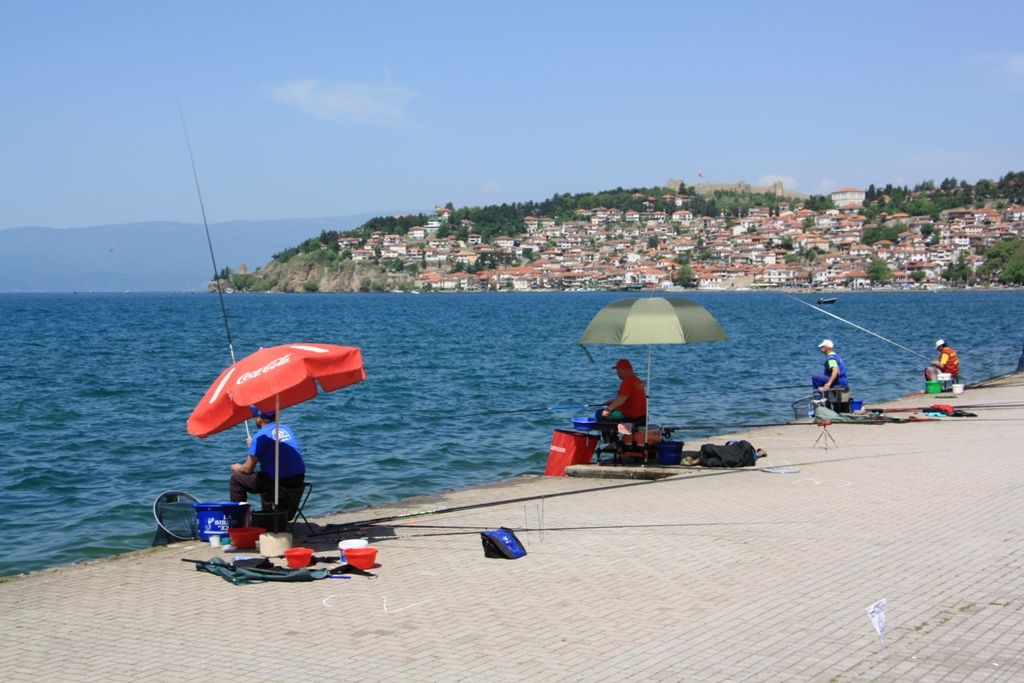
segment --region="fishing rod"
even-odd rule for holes
[[[431,515],[452,513],[540,500],[629,487],[649,485],[658,482],[655,480],[643,480],[618,484],[527,496],[516,498],[444,508],[439,508],[345,523],[327,525],[321,531],[309,534],[309,537],[320,536],[349,531],[354,531],[399,520],[409,519]]]
[[[214,280],[216,284],[227,338],[232,365],[234,365],[236,361],[221,284],[213,250],[204,204],[202,199],[198,176],[182,109],[179,99],[177,103],[192,167],[209,249],[214,272]],[[251,436],[249,431],[248,420],[245,420],[245,427],[247,436]]]
[[[513,531],[526,532],[538,532],[542,534],[549,532],[617,530],[629,529],[670,528],[693,527],[726,526],[777,525],[782,524],[803,524],[807,522],[699,522],[695,523],[639,524],[627,525],[603,525],[564,527],[526,527],[522,526],[510,527]],[[366,540],[371,541],[402,540],[435,537],[476,535],[492,526],[481,526],[479,527],[451,527],[473,529],[464,531],[449,531],[419,534],[387,535],[367,535]]]
[[[806,426],[806,423],[788,422],[782,422],[780,423],[764,423],[742,424],[706,425],[672,426],[665,426],[661,429],[665,431],[690,430],[726,429],[741,428],[755,428],[766,427],[789,426]]]
[[[504,411],[494,411],[471,414],[462,414],[461,417],[472,417],[534,412],[562,410],[581,410],[587,408],[598,407],[606,404],[568,405],[548,407],[546,408],[521,409]]]
[[[798,389],[796,388],[805,389],[809,386],[806,382],[802,384],[768,387],[757,387],[754,389],[747,388],[722,392],[718,392],[722,395],[741,393],[752,393],[756,391],[770,391],[777,390]]]
[[[855,324],[836,315],[826,311],[787,293],[783,293],[787,296],[798,302],[824,314],[832,317],[867,333],[913,354],[925,360],[930,362],[931,359],[907,347],[897,343],[865,328]]]

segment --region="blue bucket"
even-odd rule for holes
[[[596,418],[586,417],[573,418],[573,424],[576,430],[581,431],[591,431],[598,420]]]
[[[249,503],[221,502],[213,502],[211,503],[193,503],[192,507],[196,510],[199,536],[201,540],[208,541],[211,535],[226,536],[228,528],[236,528],[246,526]]]
[[[682,458],[682,453],[684,442],[678,441],[663,441],[656,444],[658,460],[662,465],[680,465]]]
[[[862,410],[863,404],[861,400],[851,400],[849,405],[852,412],[856,412]]]

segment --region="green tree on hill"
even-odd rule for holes
[[[804,201],[804,208],[812,211],[821,212],[836,208],[830,195],[811,195],[808,199]]]
[[[889,227],[883,227],[867,228],[862,232],[861,242],[866,245],[870,245],[882,240],[887,240],[894,243],[899,243],[899,235],[907,229],[903,222],[898,222],[894,225]]]
[[[965,257],[961,255],[956,264],[952,265],[943,271],[942,278],[953,283],[965,284],[973,278],[974,274],[966,262]]]
[[[673,279],[674,283],[681,287],[689,287],[693,285],[694,279],[692,268],[689,263],[682,263],[676,270]]]
[[[1008,240],[1003,240],[987,248],[979,250],[984,256],[985,262],[978,270],[978,275],[987,279],[994,276],[999,278],[1004,284],[1024,282],[1020,272],[1024,264],[1024,239],[1013,238]]]
[[[882,259],[873,259],[870,264],[867,270],[868,277],[872,283],[879,284],[887,284],[892,278],[892,273],[886,261]]]

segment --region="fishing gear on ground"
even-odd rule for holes
[[[512,530],[501,526],[498,530],[485,531],[480,534],[485,557],[505,559],[519,559],[528,553]]]

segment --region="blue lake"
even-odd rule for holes
[[[368,380],[292,408],[282,414],[299,438],[315,490],[307,511],[317,514],[543,471],[553,429],[571,427],[571,418],[592,410],[511,411],[605,401],[619,385],[611,364],[627,356],[646,380],[647,347],[590,346],[595,363],[576,344],[587,323],[603,306],[627,293],[583,293],[234,295],[225,298],[237,357],[265,346],[308,340],[362,347]],[[185,421],[209,385],[230,362],[219,301],[215,295],[157,294],[0,295],[0,311],[5,342],[0,350],[0,386],[7,408],[9,437],[0,454],[0,530],[11,542],[0,562],[1,576],[150,546],[155,528],[151,507],[158,494],[169,489],[185,490],[205,501],[226,500],[230,464],[244,460],[246,434],[242,425],[201,441],[186,434]],[[730,337],[730,341],[653,348],[650,392],[652,421],[672,425],[721,425],[791,420],[791,402],[808,393],[804,387],[823,364],[817,342],[830,337],[847,364],[855,397],[870,402],[922,390],[924,360],[776,292],[711,292],[686,294],[711,311]],[[971,381],[1015,370],[1024,337],[1024,293],[1013,291],[847,293],[826,310],[931,358],[935,339],[944,337],[960,354],[962,375]],[[686,433],[687,442],[700,442],[723,430]],[[818,294],[797,297],[812,303]]]

